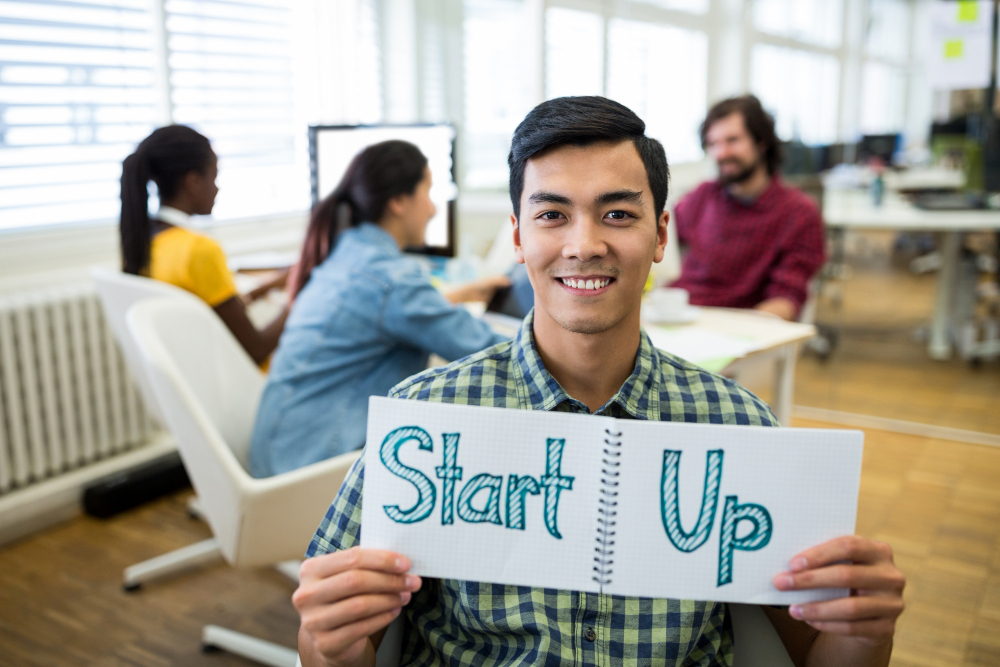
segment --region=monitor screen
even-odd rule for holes
[[[433,184],[430,195],[438,211],[428,225],[425,237],[426,246],[406,250],[450,257],[455,255],[456,242],[455,238],[454,205],[457,194],[453,171],[454,126],[445,124],[432,125],[313,126],[309,128],[312,193],[314,204],[326,196],[337,186],[354,156],[369,145],[392,139],[400,139],[415,144],[427,158],[432,175]]]
[[[866,162],[872,158],[879,158],[887,165],[891,164],[894,155],[901,146],[901,135],[897,134],[886,134],[884,135],[864,135],[861,140],[858,147],[858,157],[861,162]]]

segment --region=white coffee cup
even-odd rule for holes
[[[689,308],[689,292],[682,288],[658,288],[651,291],[646,298],[646,303],[650,312],[654,319],[674,319],[682,316]]]

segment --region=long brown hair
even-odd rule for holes
[[[337,187],[313,208],[298,264],[293,268],[288,280],[290,295],[294,299],[307,283],[313,270],[325,260],[336,246],[340,233],[363,222],[378,222],[383,216],[390,200],[398,196],[412,194],[424,176],[427,159],[415,145],[401,140],[390,140],[369,146],[354,157]]]
[[[191,128],[181,125],[172,125],[157,129],[139,144],[135,151],[124,160],[121,179],[121,205],[120,229],[123,271],[132,274],[143,274],[149,266],[153,226],[148,214],[148,181],[156,182],[160,200],[169,199],[175,196],[185,176],[191,172],[203,173],[208,169],[214,154],[208,139]]]

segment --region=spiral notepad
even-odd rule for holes
[[[373,398],[370,403],[362,516],[362,546],[396,551],[409,557],[417,574],[432,577],[635,596],[783,604],[843,595],[844,591],[780,592],[771,585],[773,576],[787,569],[789,559],[803,549],[854,530],[863,436],[857,431],[753,427],[638,421],[552,412],[511,410]]]

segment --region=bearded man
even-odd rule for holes
[[[699,305],[759,309],[789,320],[795,319],[807,297],[808,282],[824,262],[824,235],[821,214],[812,199],[782,182],[778,174],[781,157],[773,120],[755,96],[748,95],[723,100],[712,107],[701,127],[702,146],[718,165],[718,180],[706,182],[685,196],[676,207],[675,215],[680,245],[686,248],[680,277],[672,286],[687,289],[692,304]]]

